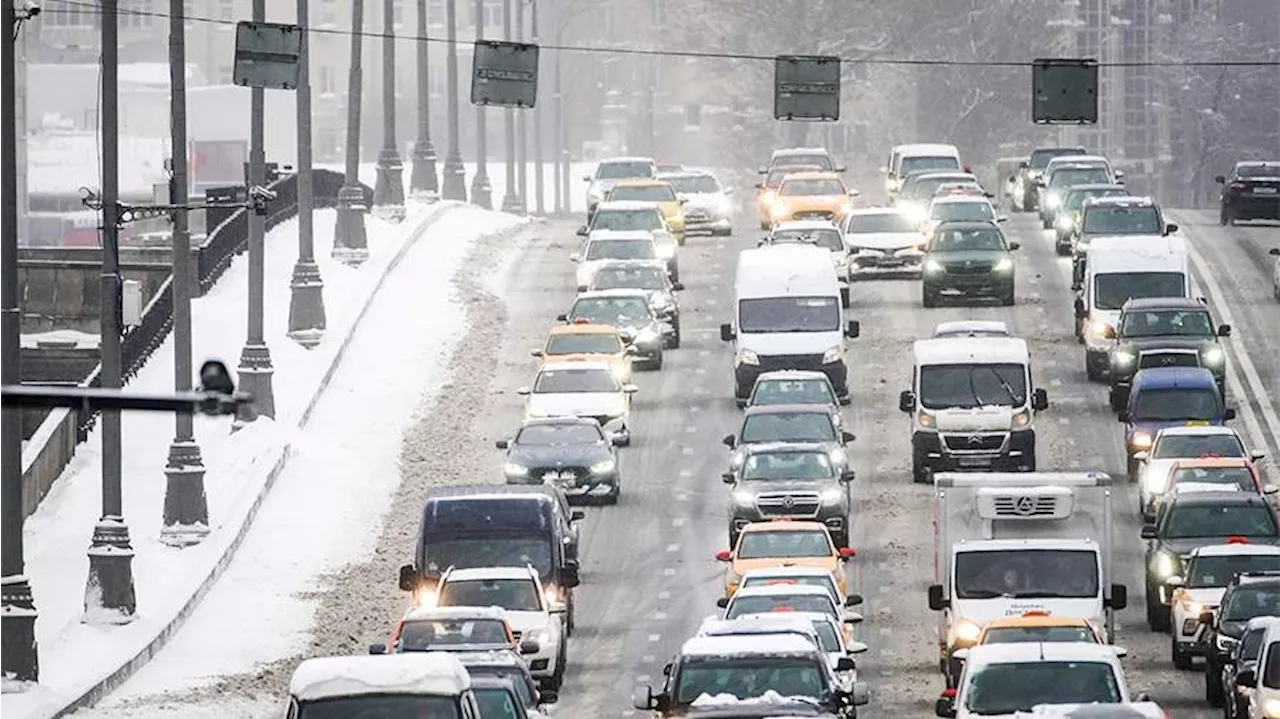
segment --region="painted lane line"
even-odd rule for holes
[[[677,528],[683,526],[685,521],[684,518],[677,517],[671,520],[671,526]]]
[[[653,612],[651,615],[651,620],[656,621],[665,621],[668,616],[665,612]]]
[[[686,427],[686,433],[690,434],[694,434],[698,432],[699,428],[697,425],[691,425]]]
[[[647,664],[655,661],[656,660],[654,655],[644,655],[642,658],[642,662]]]
[[[665,600],[670,598],[671,592],[667,590],[661,590],[657,595],[658,600]]]
[[[681,451],[683,455],[690,456],[694,454],[694,449],[689,446],[683,446]]]
[[[652,634],[648,635],[648,642],[657,642],[661,640],[661,635],[657,634]]]
[[[671,567],[663,569],[663,575],[666,577],[671,577],[676,576],[677,572],[676,568],[669,568]]]
[[[638,683],[648,683],[652,678],[648,675],[639,675],[634,679]]]
[[[674,498],[680,502],[686,502],[690,500],[690,494],[681,492],[683,493],[676,493]]]
[[[681,549],[679,544],[669,544],[666,548],[666,552],[677,552]]]
[[[695,473],[693,469],[683,469],[678,471],[678,476],[682,478],[687,478],[692,477]]]

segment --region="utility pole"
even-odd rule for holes
[[[418,136],[414,146],[410,182],[411,195],[422,198],[438,196],[439,191],[436,168],[437,157],[430,136],[430,79],[429,68],[430,48],[426,40],[428,24],[428,0],[417,0],[417,39],[416,43],[417,67],[417,96]]]
[[[561,50],[554,50],[553,130],[555,141],[554,161],[556,169],[554,175],[555,193],[555,210],[558,216],[570,214],[571,204],[568,191],[569,183],[568,179],[570,170],[568,161],[567,134],[564,129],[564,110],[562,80]],[[567,20],[564,16],[563,8],[555,6],[554,35],[554,44],[558,47],[562,47],[564,26]]]
[[[504,140],[506,157],[504,174],[505,178],[505,186],[502,204],[502,211],[510,213],[521,213],[523,209],[523,202],[518,193],[518,189],[516,185],[516,164],[515,111],[511,107],[503,110],[504,120]],[[512,42],[513,36],[512,26],[513,18],[512,0],[503,0],[503,40]]]
[[[359,181],[358,170],[360,154],[360,135],[362,91],[362,41],[364,0],[352,0],[352,32],[350,38],[350,59],[347,100],[347,116],[344,184],[339,191],[334,245],[330,254],[333,258],[348,265],[359,266],[367,260],[369,255],[364,215],[367,210],[364,193]]]
[[[270,352],[264,338],[264,264],[265,212],[248,211],[248,260],[249,275],[246,342],[242,350],[238,372],[238,386],[255,398],[253,404],[244,406],[237,414],[233,427],[253,422],[260,416],[275,417],[273,389],[273,370]],[[249,180],[248,187],[265,186],[264,109],[265,90],[262,86],[251,87]],[[265,22],[265,0],[252,0],[252,21]]]
[[[456,0],[446,0],[447,43],[446,66],[448,102],[448,142],[449,146],[443,173],[443,197],[447,200],[466,201],[465,169],[462,163],[459,145],[459,100],[457,44],[457,23]]]
[[[23,524],[22,435],[21,409],[4,409],[0,432],[0,584],[0,661],[4,676],[22,682],[38,682],[39,670],[35,628],[37,613],[30,585],[25,573]],[[3,165],[0,171],[0,321],[0,384],[12,387],[21,383],[20,316],[18,281],[18,174],[16,79],[16,41],[18,22],[13,1],[5,0],[0,6],[4,34],[0,41],[0,107],[2,111],[0,153]]]
[[[310,349],[318,345],[326,332],[327,320],[323,294],[323,280],[314,256],[314,204],[312,146],[313,142],[311,89],[309,77],[309,0],[296,0],[296,22],[301,29],[299,53],[299,71],[298,86],[295,91],[296,107],[297,162],[296,172],[299,237],[298,256],[292,272],[289,317],[287,335],[301,346]]]
[[[534,177],[535,211],[537,215],[545,215],[545,201],[544,197],[545,175],[543,151],[543,104],[538,101],[533,110],[534,127],[533,131],[534,151]],[[531,39],[533,44],[537,45],[539,41],[539,25],[538,0],[531,0]]]
[[[383,0],[382,74],[383,126],[383,145],[377,160],[377,174],[374,197],[374,213],[384,219],[395,222],[403,221],[405,214],[403,172],[403,163],[398,147],[396,128],[396,72],[394,22],[394,0]]]
[[[101,389],[118,389],[122,386],[121,321],[119,254],[120,210],[119,205],[118,0],[103,0],[101,4],[101,59],[102,264],[100,296]],[[136,598],[132,569],[133,552],[128,529],[123,517],[122,496],[121,416],[118,409],[104,409],[101,414],[102,470],[102,515],[95,527],[88,552],[89,564],[82,622],[90,624],[128,624],[136,618]]]
[[[529,194],[527,180],[528,142],[528,124],[526,118],[526,113],[523,109],[516,115],[518,143],[517,141],[516,162],[518,181],[518,193],[522,201],[523,208],[527,213]],[[527,0],[514,0],[516,8],[516,14],[515,21],[517,42],[524,42],[526,35],[524,9],[524,5]]]
[[[471,187],[472,203],[487,209],[492,209],[492,189],[487,170],[487,114],[485,105],[478,105],[474,108],[475,114],[475,123],[477,158],[477,168]],[[485,36],[485,0],[474,0],[475,26],[475,37],[477,41],[483,40]],[[476,52],[473,46],[472,60],[474,65],[476,58]]]
[[[183,547],[200,543],[209,533],[207,499],[204,486],[205,471],[199,446],[195,439],[192,414],[175,414],[175,436],[169,448],[165,470],[166,485],[160,541],[170,546]],[[176,209],[172,215],[171,266],[171,290],[173,301],[174,381],[175,394],[192,390],[192,336],[190,303],[192,281],[188,209]],[[171,92],[171,157],[170,204],[179,206],[188,204],[187,117],[185,71],[185,9],[183,0],[169,0],[169,49]]]

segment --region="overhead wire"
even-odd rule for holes
[[[607,46],[540,44],[539,50],[614,55],[774,62],[778,56],[741,52],[627,48]],[[953,60],[879,57],[839,58],[841,62],[856,65],[998,68],[1034,67],[1036,62],[1029,60]],[[1102,61],[1095,63],[1099,68],[1156,67],[1212,68],[1245,67],[1280,67],[1280,59],[1272,60],[1147,61]],[[379,31],[310,26],[305,30],[311,34],[349,37],[357,34],[364,38],[388,39],[451,45],[449,38],[426,35],[385,33]],[[45,9],[44,13],[103,13],[100,3],[83,0],[49,0],[53,5],[68,6],[65,11],[52,6]],[[118,7],[116,14],[169,19],[167,12]],[[187,22],[236,27],[238,21],[204,16],[187,15]],[[452,45],[475,46],[476,40],[453,40]]]

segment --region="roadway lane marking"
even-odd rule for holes
[[[661,640],[661,635],[657,634],[652,634],[648,635],[648,642],[657,642]]]
[[[694,476],[694,470],[690,469],[683,469],[678,471],[678,476],[682,478],[688,478]]]
[[[1070,424],[1070,418],[1066,416],[1058,416],[1056,419],[1058,424],[1062,425],[1066,425]]]
[[[698,425],[690,425],[686,427],[686,433],[693,434],[698,431]]]
[[[669,544],[666,549],[667,552],[678,552],[680,549],[680,544]]]
[[[667,590],[662,590],[657,595],[658,600],[665,600],[670,598],[671,592]]]
[[[651,677],[648,675],[640,675],[635,678],[636,683],[646,683],[650,681]]]
[[[705,368],[703,367],[699,367],[695,368],[695,374],[700,375],[705,375],[707,372]]]
[[[684,519],[679,517],[671,519],[671,523],[672,527],[680,527],[684,525]]]
[[[689,456],[694,454],[694,449],[688,446],[684,446],[682,449],[682,454]]]
[[[676,569],[668,567],[663,570],[663,576],[669,577],[676,576],[677,572]]]
[[[675,500],[682,502],[686,502],[690,500],[690,495],[687,493],[681,492],[675,494]]]
[[[702,349],[697,352],[698,356],[703,357],[708,357],[712,355],[711,351],[706,349]]]
[[[654,655],[646,655],[642,657],[642,663],[651,663],[655,661]]]
[[[653,612],[650,616],[651,620],[656,621],[663,621],[667,619],[668,615],[664,612]]]
[[[1050,379],[1050,385],[1054,387],[1061,387],[1063,383],[1060,378],[1055,377]]]

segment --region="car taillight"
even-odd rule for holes
[[[1251,186],[1247,183],[1237,181],[1230,183],[1229,188],[1236,190],[1246,190]]]

